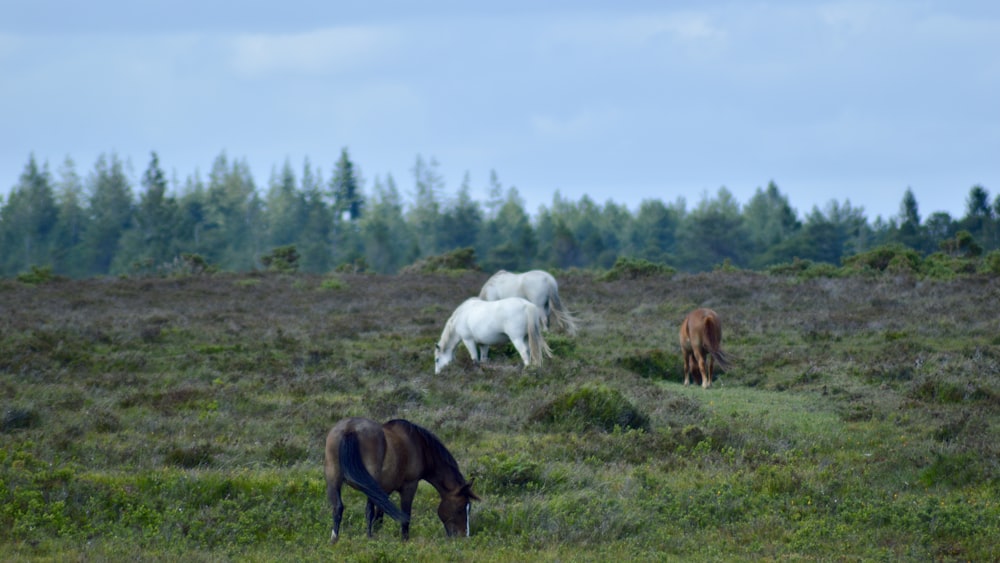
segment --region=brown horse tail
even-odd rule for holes
[[[552,357],[552,352],[544,339],[541,328],[541,313],[536,306],[532,305],[528,308],[527,321],[528,343],[530,358],[531,365],[542,365],[543,356]]]
[[[339,462],[346,481],[360,490],[376,505],[392,518],[402,523],[407,523],[410,519],[408,515],[394,505],[386,493],[368,471],[362,460],[359,440],[355,432],[349,432],[343,435],[339,448]]]
[[[556,289],[552,287],[549,294],[549,309],[551,313],[555,318],[557,324],[563,328],[569,335],[575,335],[577,331],[576,320],[570,312],[562,305],[561,300]]]
[[[729,357],[721,348],[721,324],[717,324],[717,320],[712,317],[705,318],[705,334],[708,344],[709,352],[721,369],[728,370],[731,365]]]

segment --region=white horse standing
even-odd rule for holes
[[[434,353],[436,374],[452,361],[455,348],[459,341],[463,342],[475,363],[486,362],[489,346],[503,343],[509,340],[517,350],[526,366],[542,364],[543,355],[551,357],[552,353],[542,335],[542,319],[539,309],[531,302],[519,297],[488,301],[473,297],[468,299],[459,306],[448,319]]]
[[[518,274],[501,270],[489,278],[482,288],[479,297],[484,300],[491,301],[511,297],[523,297],[538,307],[542,312],[546,329],[549,325],[550,317],[554,317],[555,323],[564,329],[571,335],[577,333],[576,320],[568,310],[562,305],[558,292],[558,285],[554,277],[547,272],[540,270],[534,270]]]

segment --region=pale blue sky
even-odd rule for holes
[[[155,149],[165,170],[183,180],[199,169],[203,179],[218,154],[247,160],[262,194],[273,170],[289,159],[299,173],[305,157],[328,178],[342,147],[347,147],[367,182],[391,174],[405,195],[413,190],[411,170],[418,154],[438,161],[450,196],[469,172],[474,199],[485,200],[491,169],[505,186],[517,186],[530,212],[551,203],[555,191],[574,202],[586,194],[600,204],[610,200],[634,209],[643,199],[686,200],[690,208],[725,185],[742,204],[773,179],[801,216],[833,199],[864,208],[869,218],[894,216],[907,186],[915,192],[922,216],[941,210],[960,218],[970,186],[981,183],[994,198],[1000,191],[1000,3],[990,1],[550,2],[508,1],[489,7],[467,2],[277,2],[0,0],[0,194],[16,183],[31,153],[57,171],[68,155],[85,178],[101,153],[118,153],[140,176]]]

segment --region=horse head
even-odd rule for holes
[[[472,490],[473,481],[469,481],[451,492],[442,495],[438,510],[438,515],[445,527],[446,533],[449,537],[468,537],[470,533],[470,520],[471,500],[481,500]]]
[[[439,374],[443,368],[451,362],[453,354],[453,349],[450,351],[446,350],[441,344],[436,344],[434,351],[435,374]]]

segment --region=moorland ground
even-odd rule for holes
[[[476,369],[463,349],[440,375],[434,376],[432,348],[452,310],[488,278],[488,273],[372,275],[217,274],[166,278],[55,280],[34,284],[0,280],[0,557],[6,560],[331,560],[382,561],[667,560],[1000,560],[1000,316],[1000,277],[973,275],[942,282],[887,275],[806,279],[741,271],[646,276],[608,281],[596,273],[556,271],[563,300],[579,319],[580,334],[547,333],[554,356],[538,368],[521,369],[511,346],[493,351],[491,365]],[[473,506],[471,539],[447,540],[435,513],[436,493],[422,483],[415,505],[410,542],[401,542],[397,524],[388,520],[372,540],[364,535],[364,497],[349,489],[341,542],[328,545],[331,520],[322,477],[323,437],[336,420],[348,416],[408,419],[429,428],[447,444],[483,500]],[[711,390],[683,386],[677,331],[685,312],[699,306],[713,307],[723,318],[724,347],[735,360]]]

